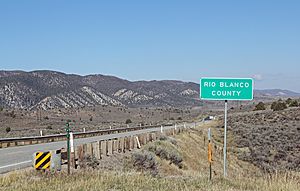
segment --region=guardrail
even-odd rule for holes
[[[44,143],[62,141],[66,140],[66,134],[54,134],[56,135],[36,136],[30,137],[26,137],[4,138],[0,139],[0,148],[4,148],[8,147],[19,146],[27,145]],[[74,132],[73,134],[75,138],[83,138],[102,135],[106,134],[119,133],[123,132],[139,130],[158,127],[160,127],[163,125],[152,125],[150,126],[141,126],[121,128],[100,130],[85,132]],[[171,126],[175,124],[173,124],[165,124],[162,126]]]

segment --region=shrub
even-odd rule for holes
[[[131,119],[127,119],[125,122],[125,124],[129,124],[132,123]]]
[[[290,98],[289,97],[286,101],[286,104],[289,105],[290,105],[293,100]]]
[[[289,107],[298,107],[299,105],[299,104],[297,100],[293,100],[289,105]]]
[[[153,175],[157,175],[158,173],[158,164],[153,153],[143,150],[145,151],[137,152],[133,153],[132,156],[132,160],[134,167],[138,169],[139,170],[143,171],[147,171],[148,170]]]
[[[265,108],[265,104],[263,102],[259,102],[255,107],[254,111],[263,110],[267,109]]]
[[[157,141],[156,141],[146,146],[148,147],[144,148],[151,152],[155,153],[155,155],[156,155],[162,159],[164,159],[170,161],[170,164],[174,164],[180,168],[184,167],[183,166],[182,162],[183,160],[181,155],[176,147],[176,145],[168,141],[167,139],[165,140],[161,139],[163,140]]]
[[[274,109],[277,104],[277,102],[275,100],[273,103],[272,101],[271,108],[273,111]]]
[[[4,111],[3,110],[3,107],[0,107],[0,112]]]
[[[49,120],[49,117],[47,116],[44,117],[45,120]]]
[[[172,116],[170,119],[171,120],[175,120]]]
[[[10,127],[6,127],[6,133],[8,133],[12,130],[11,129]]]
[[[283,102],[277,102],[273,107],[273,111],[278,111],[283,110],[287,108],[286,104]]]
[[[91,116],[89,120],[92,121],[93,121],[93,117]]]
[[[97,169],[98,168],[100,163],[99,160],[98,160],[93,156],[89,155],[85,155],[87,156],[84,156],[83,160],[80,165],[81,165],[80,167],[84,169],[87,168]]]
[[[47,129],[51,130],[52,128],[51,124],[50,126],[49,124],[46,129]]]
[[[178,117],[177,120],[182,120],[182,118],[180,117]]]

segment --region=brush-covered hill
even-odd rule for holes
[[[177,106],[200,105],[200,100],[198,99],[199,85],[195,83],[169,80],[161,81],[140,81],[132,82],[112,76],[98,75],[92,75],[82,76],[71,74],[66,74],[54,71],[34,71],[30,72],[18,71],[0,71],[0,103],[1,107],[30,109],[40,107],[44,109],[61,108],[67,108],[99,105],[128,106],[132,107],[141,106]]]
[[[44,70],[45,71],[34,71],[30,72],[18,71],[0,71],[0,106],[5,108],[26,109],[30,109],[41,108],[45,110],[56,108],[71,108],[100,105],[124,106],[131,107],[171,106],[175,107],[188,106],[200,106],[202,103],[199,98],[199,84],[191,82],[185,82],[173,80],[149,81],[130,81],[111,76],[97,74],[84,76]],[[264,100],[279,96],[286,97],[300,97],[300,94],[291,91],[283,90],[259,90],[255,92],[255,100]]]

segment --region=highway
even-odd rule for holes
[[[35,152],[40,151],[44,151],[55,150],[63,148],[66,148],[66,141],[55,142],[38,144],[24,146],[4,148],[0,149],[0,174],[1,174],[15,170],[17,170],[28,167],[32,166],[32,157]],[[74,139],[74,145],[75,147],[82,144],[103,140],[107,140],[110,139],[123,137],[136,135],[145,133],[161,131],[161,127],[156,127],[154,128],[144,129],[135,131],[131,131],[122,133],[114,134],[109,134],[98,136],[78,139]],[[194,123],[186,123],[186,128],[194,127]],[[163,127],[163,130],[166,130],[174,128],[174,126]],[[177,128],[182,128],[184,125],[177,125]]]

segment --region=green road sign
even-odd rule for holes
[[[204,100],[252,100],[253,98],[253,80],[250,78],[201,78],[200,83],[200,98]]]

